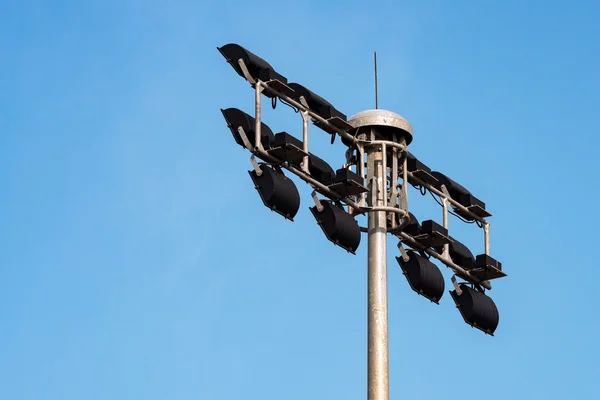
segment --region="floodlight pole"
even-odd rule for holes
[[[390,227],[396,227],[396,213],[408,216],[407,185],[403,184],[402,192],[400,196],[400,207],[397,203],[398,195],[396,188],[400,164],[403,168],[403,176],[406,181],[406,156],[401,164],[398,159],[406,149],[406,137],[412,137],[412,129],[407,121],[397,114],[384,110],[376,109],[364,111],[355,115],[348,122],[354,127],[354,133],[362,143],[359,147],[358,175],[367,177],[367,184],[370,190],[366,195],[368,225],[367,229],[368,241],[368,347],[367,384],[368,400],[389,400],[388,312],[387,267],[387,248],[388,214],[392,217]],[[388,191],[388,166],[391,167],[390,174],[392,181]],[[366,175],[364,169],[365,165],[362,148],[366,149]],[[388,148],[392,156],[388,161]]]
[[[387,219],[385,211],[369,211],[368,216],[368,400],[389,400],[388,331],[388,303],[387,280]],[[383,158],[382,146],[371,146],[367,151],[367,176],[371,191],[368,197],[368,206],[377,207],[385,205],[384,192],[384,187],[387,183]]]

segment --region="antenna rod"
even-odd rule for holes
[[[376,50],[374,53],[374,62],[375,82],[375,108],[378,109],[378,82],[377,65],[377,61]]]

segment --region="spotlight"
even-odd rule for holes
[[[421,228],[422,228],[417,219],[413,214],[409,212],[409,222],[403,227],[402,231],[414,237],[418,236],[421,232]],[[397,215],[398,220],[400,218],[398,214]]]
[[[459,290],[449,291],[465,322],[473,327],[478,329],[492,336],[498,325],[499,319],[498,309],[492,299],[483,293],[464,284],[459,284]]]
[[[297,165],[302,162],[304,157],[309,155],[303,151],[303,142],[286,132],[280,132],[275,135],[273,143],[270,149],[266,150],[269,154],[281,160]]]
[[[346,115],[337,110],[332,104],[303,86],[297,83],[290,83],[289,86],[294,92],[289,96],[293,98],[298,102],[302,103],[300,98],[303,97],[308,108],[338,128],[345,131],[351,129],[351,126],[347,123],[347,119]],[[314,124],[329,133],[334,133],[336,132],[319,123],[319,121],[315,121]]]
[[[466,189],[462,186],[445,175],[434,170],[431,175],[436,178],[438,182],[433,186],[442,191],[441,186],[444,185],[448,191],[449,194],[452,199],[458,202],[465,207],[471,212],[479,217],[484,218],[491,216],[492,215],[485,210],[485,204],[474,196]],[[473,218],[459,209],[455,209],[455,212],[459,215],[468,220],[473,220]]]
[[[240,76],[246,78],[238,60],[243,60],[251,77],[255,80],[259,80],[267,83],[273,89],[285,92],[291,92],[287,86],[287,79],[275,71],[271,65],[261,58],[242,47],[236,44],[231,43],[217,49]],[[263,93],[268,97],[276,97],[266,92]]]
[[[310,175],[316,180],[322,184],[328,186],[332,184],[335,175],[332,167],[323,160],[315,155],[309,152],[309,163],[308,167]]]
[[[409,260],[405,261],[401,256],[396,258],[412,290],[425,297],[438,305],[443,294],[445,286],[444,279],[442,274],[438,267],[426,258],[409,249],[407,253]]]
[[[335,176],[333,180],[333,184],[329,186],[331,190],[339,194],[341,198],[366,192],[369,190],[364,185],[364,179],[354,172],[347,168],[341,168],[336,171]]]
[[[360,243],[361,236],[360,233],[360,228],[356,220],[341,207],[335,205],[330,201],[320,201],[323,210],[319,211],[317,206],[309,208],[328,240],[354,254]]]
[[[452,261],[456,264],[467,270],[473,269],[474,265],[474,257],[472,253],[465,245],[454,239],[450,237],[451,241],[449,245],[449,255]]]
[[[229,108],[221,111],[235,140],[240,146],[246,148],[246,147],[239,132],[240,127],[243,130],[252,147],[254,147],[255,141],[255,118],[236,108]],[[265,124],[261,121],[261,142],[264,148],[268,149],[275,140],[272,130]]]
[[[259,164],[260,176],[255,169],[248,172],[265,206],[292,221],[298,210],[300,205],[300,198],[299,193],[293,181],[286,177],[281,170],[269,166],[263,163]]]
[[[413,155],[409,152],[407,152],[407,170],[412,173],[413,176],[428,184],[435,186],[438,180],[431,174],[431,169],[427,166],[421,162]],[[420,183],[415,182],[413,178],[409,176],[408,180],[411,185],[416,186]]]

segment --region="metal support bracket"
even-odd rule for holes
[[[485,254],[488,255],[490,254],[490,225],[487,221],[483,224],[484,236],[484,244]]]
[[[353,166],[353,150],[350,148],[348,148],[345,153],[345,157],[346,161],[343,165],[343,168],[349,168],[352,164]]]
[[[250,158],[250,160],[257,175],[257,176],[261,176],[263,172],[262,171],[254,155],[253,154]]]
[[[264,88],[260,81],[255,83],[255,140],[255,144],[254,151],[260,150],[264,150],[261,141],[261,94]]]
[[[320,201],[315,190],[313,190],[311,194],[311,196],[314,202],[316,207],[319,212],[323,211],[323,206]]]
[[[365,173],[365,168],[364,147],[360,143],[357,147],[357,154],[358,152],[357,158],[356,173],[361,177],[364,183]],[[366,202],[366,198],[367,194],[361,192],[358,204],[362,207],[364,207]]]
[[[457,295],[460,296],[462,295],[462,291],[457,281],[456,276],[457,275],[452,275],[451,280]]]
[[[397,150],[394,146],[392,149],[392,164],[390,176],[390,196],[388,204],[389,206],[393,207],[397,205],[398,193],[398,177],[399,179],[398,172],[398,155]],[[392,220],[392,227],[395,228],[395,222],[396,221]]]
[[[408,213],[409,208],[408,201],[408,178],[407,161],[407,157],[404,157],[403,164],[402,162],[403,174],[402,176],[403,180],[402,189],[401,201],[401,205],[402,209],[406,211]],[[407,151],[403,150],[402,149],[401,154],[401,155],[405,153]]]
[[[243,59],[239,58],[241,59],[238,59],[238,63],[242,71],[244,76],[252,86],[256,84],[256,80],[251,76],[247,67]]]
[[[404,262],[408,262],[410,259],[401,241],[399,241],[397,246],[401,254],[401,256]]]
[[[310,109],[310,108],[304,96],[300,96],[299,100],[300,104],[302,104],[305,108]]]
[[[371,204],[377,204],[377,201],[379,197],[379,186],[377,180],[378,179],[372,178],[371,181]]]
[[[441,189],[444,195],[448,197],[448,198],[452,198],[451,197],[448,190],[447,189],[445,185],[441,185]]]
[[[447,231],[449,224],[448,226],[449,221],[448,214],[449,213],[448,206],[448,202],[447,198],[441,197],[443,212],[443,226]],[[443,256],[449,258],[449,245],[448,243],[443,246]],[[446,193],[447,191],[444,185],[442,185],[442,188]]]
[[[238,132],[245,146],[249,151],[253,151],[253,147],[250,142],[244,130],[240,125],[237,129]]]
[[[306,173],[309,174],[309,165],[308,167],[309,160],[308,153],[309,155],[308,144],[309,139],[308,134],[309,116],[306,111],[301,111],[301,115],[303,122],[303,151],[308,155],[305,156],[301,165],[301,169]]]

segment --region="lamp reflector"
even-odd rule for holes
[[[361,236],[360,228],[356,220],[341,207],[335,205],[330,201],[321,201],[322,211],[318,210],[317,206],[309,208],[324,233],[327,239],[351,253],[354,254],[360,243]]]
[[[261,175],[259,176],[255,170],[248,171],[253,182],[265,206],[292,221],[298,210],[300,205],[300,198],[298,190],[292,180],[285,176],[281,170],[278,170],[265,164],[260,164]]]
[[[245,148],[244,143],[238,130],[239,126],[243,129],[252,147],[255,145],[255,118],[244,112],[236,108],[230,108],[226,109],[220,109],[232,134],[236,142],[241,146]],[[269,126],[262,122],[261,123],[261,143],[265,149],[270,148],[275,139],[275,137]]]
[[[471,212],[479,217],[484,218],[491,216],[485,209],[485,203],[475,197],[464,187],[440,172],[434,171],[430,174],[438,181],[434,185],[438,190],[442,190],[441,186],[444,185],[448,191],[451,198],[465,207]],[[469,221],[475,220],[474,218],[460,209],[455,209],[455,212],[462,217]]]
[[[276,80],[284,84],[287,84],[287,79],[276,72],[272,66],[263,59],[237,44],[231,43],[217,49],[224,56],[227,61],[239,75],[245,78],[243,71],[239,64],[239,60],[242,59],[246,66],[250,75],[253,79],[265,82]]]
[[[407,251],[409,259],[406,263],[401,256],[396,258],[412,290],[425,297],[437,304],[443,295],[445,287],[443,275],[437,266],[425,257],[422,256],[411,250]]]
[[[322,184],[328,186],[332,184],[335,175],[332,167],[326,162],[312,153],[309,153],[309,163],[308,167],[310,175],[316,180]]]
[[[493,336],[499,322],[499,313],[495,304],[491,298],[485,294],[465,284],[459,284],[460,288],[462,292],[460,297],[455,290],[449,291],[465,322],[473,327]]]
[[[463,244],[451,237],[450,238],[451,241],[449,245],[449,255],[453,262],[465,269],[468,270],[472,269],[474,266],[474,257],[471,251]]]
[[[310,109],[325,119],[337,117],[347,121],[347,116],[340,112],[328,101],[298,83],[290,83],[288,86],[295,92],[291,97],[300,103],[300,96],[304,97]]]

